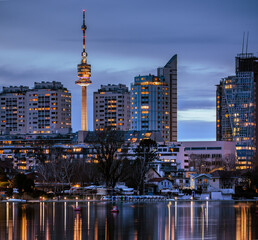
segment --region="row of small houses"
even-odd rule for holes
[[[208,194],[209,198],[216,199],[232,199],[232,196],[235,192],[235,187],[237,180],[236,172],[228,171],[217,170],[209,174],[204,174],[188,173],[180,175],[174,176],[173,178],[161,177],[160,174],[153,169],[152,169],[147,173],[145,188],[147,193],[152,194],[178,194],[178,190],[189,189],[193,190],[200,193],[204,193]]]

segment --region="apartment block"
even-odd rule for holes
[[[102,131],[108,128],[109,129],[127,131],[130,129],[130,93],[127,87],[123,84],[113,85],[107,84],[109,85],[101,85],[101,88],[96,92],[94,92],[94,130],[98,131],[98,130]]]
[[[54,82],[42,82],[34,84],[34,88],[30,89],[27,87],[22,86],[18,87],[4,87],[2,92],[0,93],[1,105],[1,134],[43,134],[56,133],[65,134],[71,132],[71,95],[67,89],[59,82],[52,81]]]
[[[49,133],[58,133],[65,134],[71,132],[71,95],[65,87],[59,82],[43,82],[39,83],[35,83],[34,88],[26,93],[26,99],[27,131],[29,134],[34,133],[42,134]]]
[[[24,134],[26,133],[26,111],[25,107],[26,99],[26,93],[29,89],[29,87],[25,86],[11,86],[9,87],[3,87],[3,91],[0,94],[0,106],[1,110],[0,115],[1,121],[0,130],[1,134],[15,134],[19,133]]]

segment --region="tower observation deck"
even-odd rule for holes
[[[92,83],[90,79],[91,75],[91,65],[87,63],[87,54],[85,50],[85,32],[87,28],[85,24],[85,10],[83,10],[83,23],[81,27],[83,32],[83,50],[81,56],[81,63],[77,65],[77,72],[78,80],[74,83],[82,87],[82,96],[81,115],[81,130],[83,131],[87,131],[87,86],[91,84]]]

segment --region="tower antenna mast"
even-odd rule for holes
[[[244,47],[245,35],[245,31],[243,34],[242,48],[242,55],[244,52]]]
[[[247,32],[247,36],[246,49],[246,55],[247,57],[248,45],[249,32]]]

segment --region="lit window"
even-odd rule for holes
[[[141,109],[149,109],[149,106],[141,106]]]

